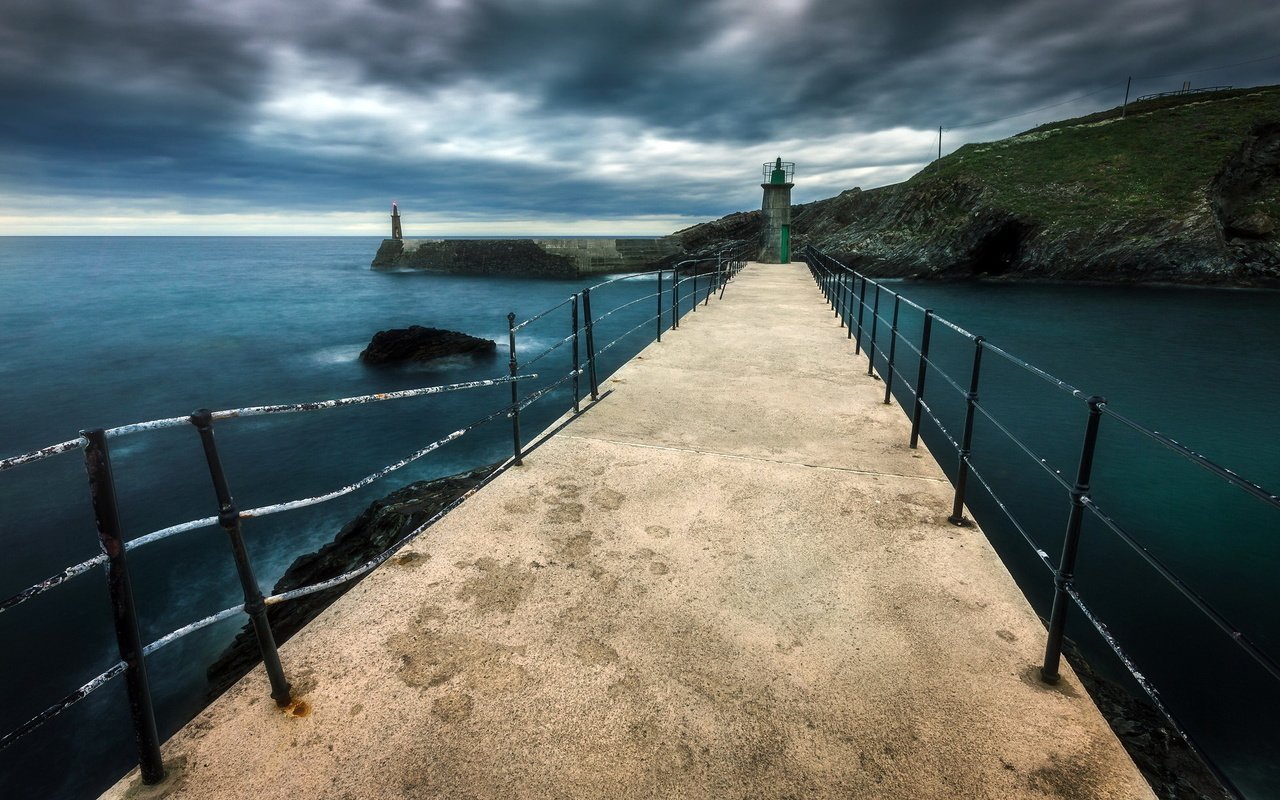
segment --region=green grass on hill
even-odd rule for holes
[[[969,144],[931,165],[908,182],[921,184],[940,179],[963,179],[987,185],[996,205],[1047,224],[1075,228],[1139,219],[1185,218],[1204,206],[1205,191],[1226,160],[1239,149],[1244,138],[1259,124],[1280,121],[1280,85],[1161,99],[1130,105],[1126,119],[1118,119],[1118,109],[1037,128],[998,142]],[[1262,201],[1258,209],[1280,218],[1280,197]]]

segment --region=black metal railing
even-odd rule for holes
[[[506,468],[521,464],[525,446],[520,427],[521,411],[571,383],[573,413],[581,411],[581,379],[586,376],[591,400],[600,399],[598,362],[603,353],[649,329],[660,342],[670,306],[669,329],[678,328],[681,314],[692,312],[724,288],[745,264],[746,245],[736,242],[660,270],[616,277],[581,290],[558,304],[517,323],[515,313],[508,314],[509,375],[490,379],[298,404],[262,406],[213,411],[201,409],[189,415],[82,432],[79,437],[0,461],[0,473],[78,449],[83,452],[101,554],[66,569],[0,601],[0,613],[5,613],[97,567],[105,567],[120,660],[0,738],[1,751],[64,712],[120,675],[124,674],[143,783],[156,784],[165,774],[146,664],[147,656],[187,635],[243,613],[252,624],[269,680],[271,698],[283,708],[294,702],[265,609],[353,581],[372,571]],[[342,488],[324,494],[242,510],[234,502],[214,437],[214,424],[245,417],[311,412],[497,386],[510,384],[510,402],[408,455]],[[269,596],[263,596],[243,542],[243,521],[314,505],[345,496],[423,458],[440,447],[504,416],[512,421],[512,456],[479,484],[450,503],[378,555],[339,576]],[[191,530],[220,525],[228,537],[244,598],[243,602],[187,624],[143,646],[129,576],[127,552]],[[189,425],[197,430],[218,506],[216,515],[181,523],[126,540],[120,523],[108,441],[120,437]],[[568,305],[568,334],[521,365],[517,348],[519,332],[534,324],[552,324]],[[595,332],[602,322],[620,311],[657,297],[657,313],[597,348]],[[657,292],[621,302],[593,319],[591,298],[623,281],[656,281]],[[542,377],[528,369],[563,346],[572,345],[572,369],[522,397],[520,384]]]
[[[885,386],[883,403],[891,404],[895,388],[910,402],[910,448],[918,447],[922,420],[926,417],[936,426],[956,455],[953,507],[948,521],[957,525],[968,524],[963,515],[970,476],[977,480],[1020,536],[1030,545],[1038,561],[1052,573],[1053,594],[1041,679],[1050,684],[1058,682],[1068,608],[1074,604],[1126,668],[1148,699],[1229,792],[1242,796],[1235,784],[1206,754],[1202,746],[1179,723],[1151,683],[1100,618],[1083,600],[1075,583],[1082,524],[1087,514],[1103,525],[1273,680],[1280,681],[1280,664],[1162,560],[1143,546],[1121,523],[1101,509],[1093,496],[1091,482],[1102,417],[1106,417],[1207,471],[1245,494],[1280,512],[1280,497],[1158,432],[1149,429],[1110,408],[1104,398],[1088,394],[992,344],[817,249],[809,245],[801,253],[833,311],[856,344],[855,355],[867,341],[868,374],[878,373]],[[1085,411],[1074,480],[1067,480],[980,401],[979,390],[984,353],[992,355],[1082,403]],[[994,481],[983,475],[973,463],[974,425],[977,414],[1045,472],[1067,493],[1068,517],[1061,552],[1056,564],[1039,542],[1032,525],[1014,514]],[[941,368],[931,355],[935,329],[939,326],[970,343],[973,349],[967,388]],[[964,404],[963,427],[958,437],[949,432],[930,404],[945,400],[932,391],[926,399],[926,383],[930,374],[948,384]],[[918,344],[900,331],[900,310],[904,305],[924,315]],[[913,352],[918,359],[914,382],[900,370],[897,360],[901,346]],[[892,298],[893,312],[887,320],[880,310],[884,298]],[[877,330],[885,326],[889,339],[887,350],[877,340]],[[872,300],[867,302],[868,287],[872,287]]]

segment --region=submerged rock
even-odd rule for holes
[[[378,331],[360,355],[361,361],[370,364],[390,364],[406,362],[423,362],[451,356],[463,356],[480,357],[493,355],[496,351],[496,343],[491,340],[474,337],[458,332],[414,325],[407,328]]]
[[[333,540],[318,551],[298,557],[275,585],[272,593],[276,594],[337,577],[375,558],[449,504],[477,486],[495,470],[497,465],[488,466],[434,480],[412,483],[374,502],[358,517],[343,527]],[[261,661],[252,625],[247,623],[233,641],[207,670],[207,700],[215,699]],[[356,579],[327,590],[269,607],[267,613],[277,645],[286,641],[360,580]]]

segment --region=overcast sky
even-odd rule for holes
[[[659,233],[760,204],[760,163],[778,156],[797,162],[794,199],[801,202],[907,179],[937,153],[937,127],[945,126],[944,153],[967,141],[998,138],[1043,122],[1119,105],[1131,74],[1134,96],[1182,86],[1280,84],[1280,2],[1258,0],[501,0],[4,0],[0,26],[0,234],[386,234],[389,203],[399,200],[407,234]],[[991,124],[980,124],[1051,105],[1057,106]]]

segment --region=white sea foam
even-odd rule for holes
[[[360,354],[365,346],[361,344],[343,344],[324,348],[307,354],[307,359],[310,363],[323,366],[328,365],[349,364],[357,362]]]

